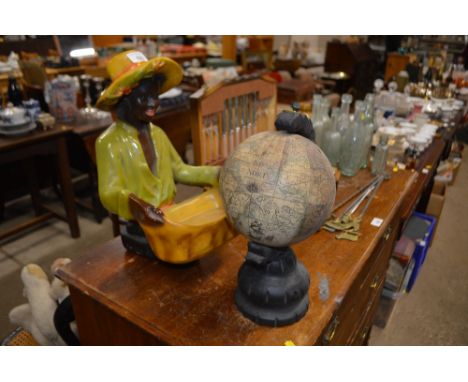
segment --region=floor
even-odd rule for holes
[[[468,345],[468,160],[468,152],[466,154],[454,185],[448,188],[444,208],[432,246],[418,280],[410,294],[405,295],[399,300],[385,329],[373,328],[370,341],[370,345]],[[15,306],[25,302],[22,292],[22,284],[19,276],[22,266],[32,262],[37,263],[50,273],[49,267],[55,258],[62,257],[74,258],[97,244],[108,240],[113,236],[109,219],[98,225],[90,214],[80,210],[80,226],[82,234],[78,240],[70,238],[67,224],[55,219],[30,232],[0,243],[0,340],[15,328],[8,322],[8,312]],[[8,224],[23,219],[30,211],[30,201],[26,198],[9,205],[7,211],[12,217]],[[179,188],[177,200],[181,200],[201,190],[196,188],[183,186]],[[4,228],[7,223],[3,223],[0,227]]]
[[[374,327],[371,334],[370,345],[468,345],[468,156],[466,152],[454,184],[447,188],[445,203],[438,225],[434,239],[421,272],[411,292],[401,297],[397,302],[385,329]]]

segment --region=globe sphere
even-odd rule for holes
[[[321,149],[310,140],[302,136],[281,131],[257,133],[240,144],[224,164],[220,176],[220,191],[226,210],[228,218],[236,230],[254,242],[273,247],[284,247],[304,239],[318,230],[331,213],[336,193],[335,179],[331,165]]]

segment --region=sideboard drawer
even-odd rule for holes
[[[380,296],[384,285],[384,278],[377,288],[372,300],[369,301],[368,307],[364,313],[362,317],[358,327],[350,338],[348,344],[358,346],[366,344],[372,327],[373,321],[379,305],[380,300]]]
[[[389,259],[393,247],[398,219],[393,219],[384,233],[369,259],[364,266],[334,315],[332,319],[320,338],[317,344],[328,345],[343,345],[348,344],[354,339],[356,331],[360,330],[364,317],[367,317],[375,300],[377,299],[384,282]]]

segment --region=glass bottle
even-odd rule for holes
[[[342,142],[339,164],[341,173],[345,176],[355,176],[360,167],[362,155],[362,136],[364,113],[364,105],[363,101],[356,101],[355,106],[355,112],[353,121],[345,132]]]
[[[319,138],[320,140],[323,128],[322,109],[322,96],[317,94],[313,96],[312,122],[315,135],[315,143],[320,146],[319,142]],[[320,138],[319,137],[320,134]]]
[[[380,136],[379,144],[376,147],[372,165],[371,171],[373,175],[385,175],[386,170],[386,166],[388,151],[388,146],[387,144],[388,140],[388,136],[384,134]]]
[[[12,103],[15,106],[20,106],[22,102],[22,94],[20,89],[17,83],[16,78],[10,75],[8,79],[8,102]]]
[[[316,130],[315,129],[316,138],[316,142],[321,149],[322,147],[322,151],[324,147],[324,139],[325,133],[329,130],[331,125],[331,121],[329,115],[330,104],[329,100],[322,98],[321,105],[321,124],[318,125],[320,129]]]
[[[324,152],[329,160],[332,166],[336,167],[339,161],[340,157],[341,140],[341,136],[337,129],[339,120],[341,113],[339,108],[335,107],[332,111],[331,125],[329,129],[324,132],[323,147]]]
[[[368,163],[368,156],[370,149],[372,145],[372,140],[375,128],[374,119],[374,94],[367,94],[365,99],[364,106],[364,121],[362,129],[363,139],[363,145],[361,161],[361,168],[366,168]]]
[[[341,98],[341,108],[340,117],[339,117],[337,129],[341,136],[343,137],[345,131],[348,127],[350,123],[350,116],[349,114],[350,106],[352,102],[353,98],[351,94],[343,94]]]

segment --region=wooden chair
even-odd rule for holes
[[[23,74],[23,79],[26,84],[30,86],[36,86],[34,87],[44,88],[45,83],[47,80],[47,76],[43,62],[40,58],[31,58],[27,60],[22,60],[19,62],[21,70]]]
[[[272,52],[268,50],[251,50],[247,49],[242,52],[241,59],[243,69],[245,73],[252,73],[252,72],[264,69],[271,70],[272,66]]]
[[[194,161],[196,165],[215,164],[221,164],[232,153],[236,146],[253,134],[264,131],[274,130],[274,121],[276,116],[277,98],[276,82],[268,77],[253,77],[241,77],[235,81],[228,82],[219,84],[211,88],[203,88],[191,95],[191,127],[194,155]]]
[[[20,67],[23,74],[22,84],[26,98],[33,98],[39,101],[42,109],[48,112],[48,106],[44,98],[44,87],[47,80],[47,76],[43,62],[39,57],[35,57],[27,60],[20,60]]]

